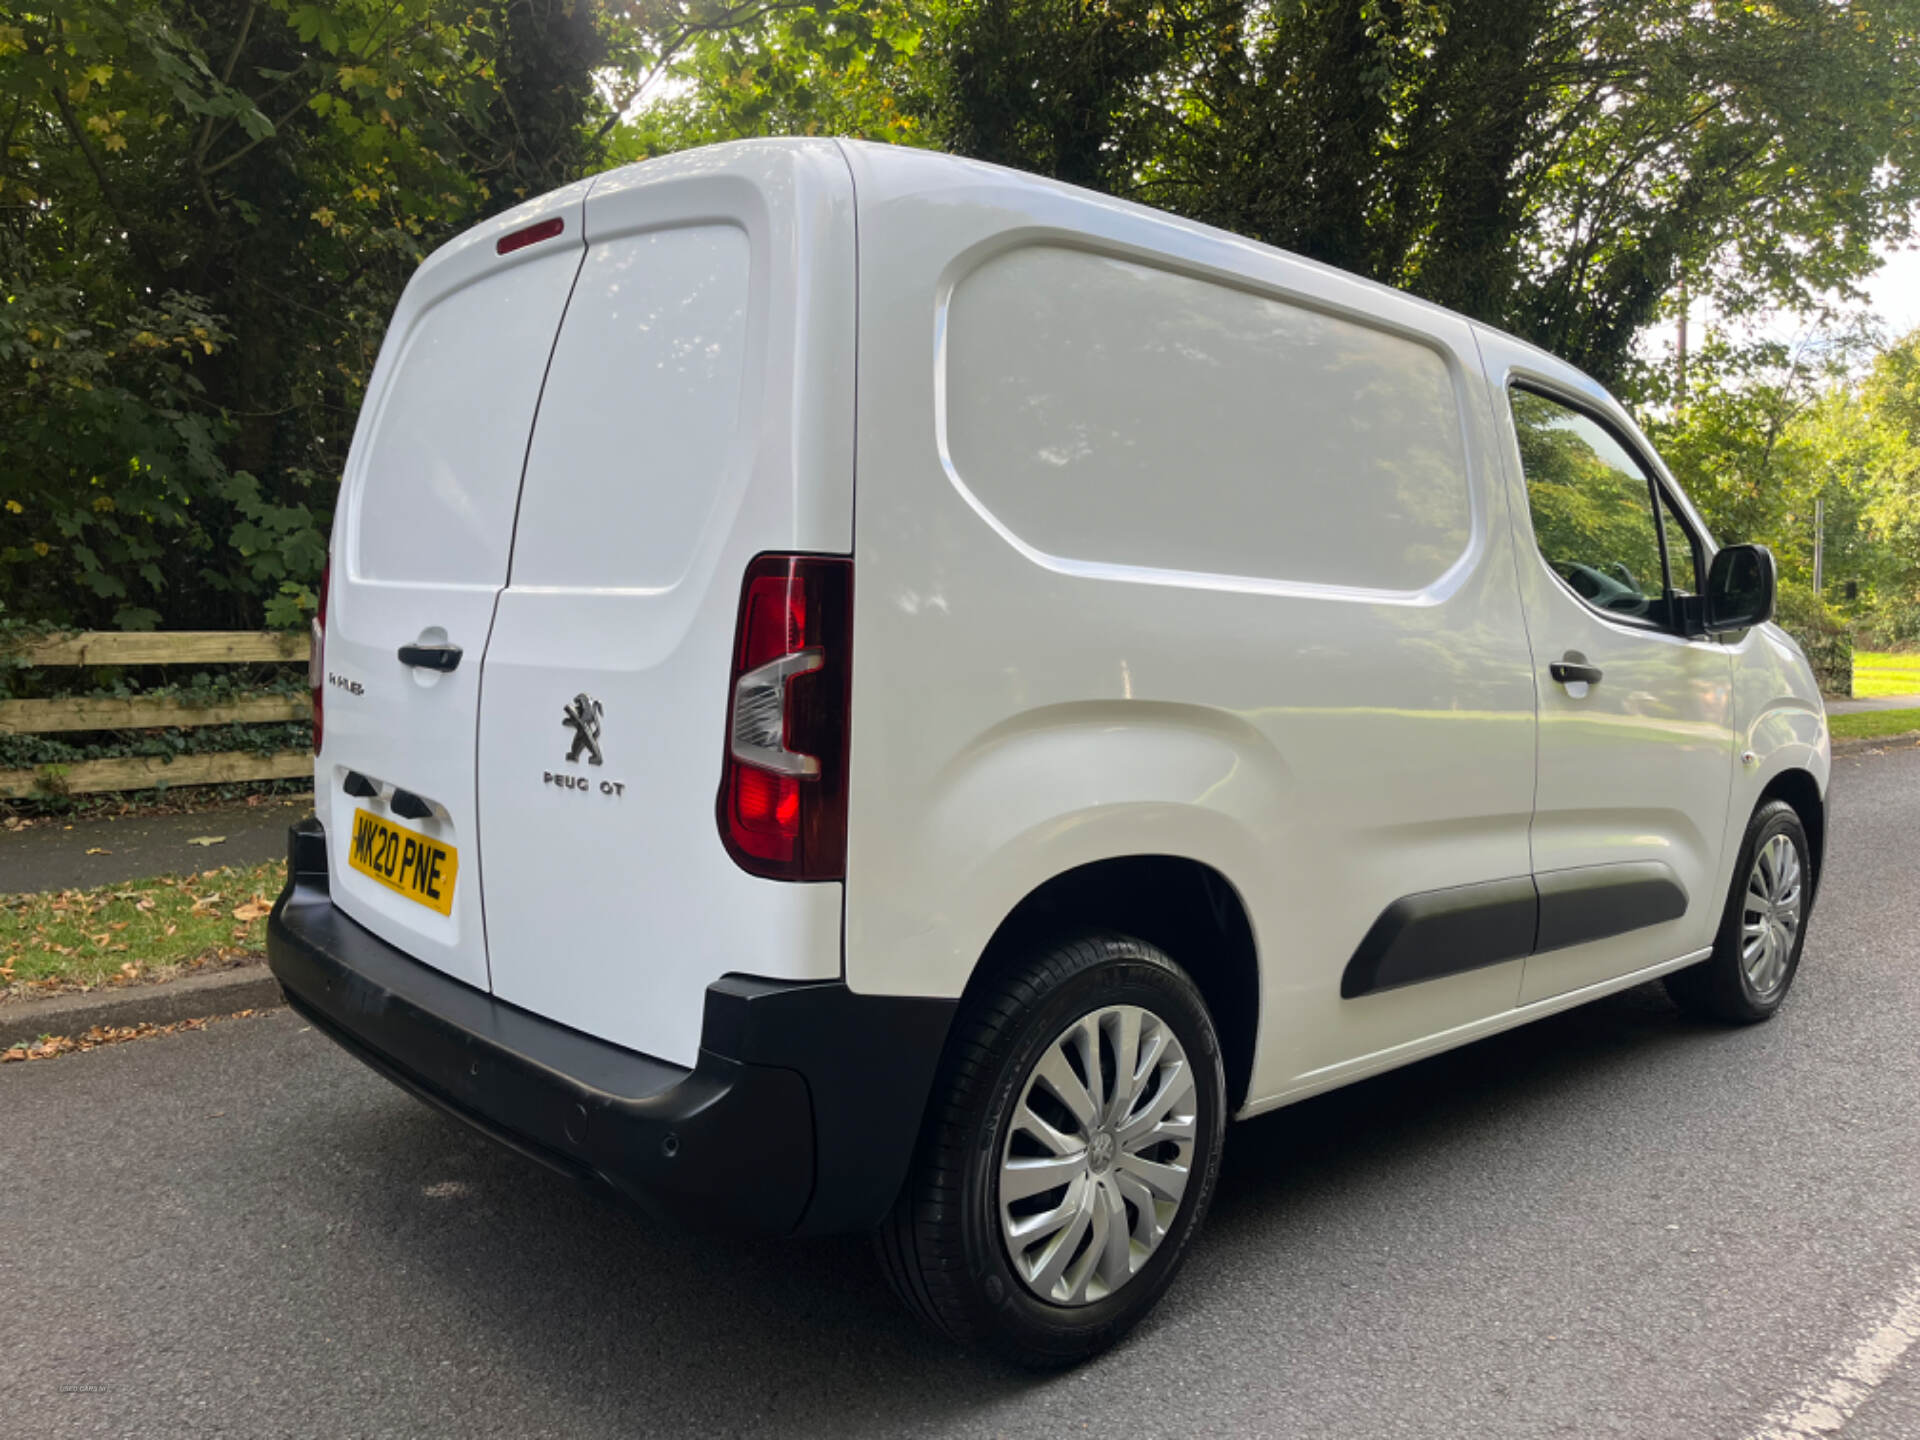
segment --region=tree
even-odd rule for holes
[[[1727,315],[1775,305],[1798,307],[1873,270],[1875,241],[1906,236],[1919,185],[1912,96],[1920,92],[1920,9],[1910,0],[1662,0],[1626,7],[1585,0],[967,0],[940,13],[939,125],[955,149],[1146,201],[1401,287],[1529,337],[1610,382],[1626,371],[1632,342],[1683,273]]]
[[[409,273],[432,246],[480,217],[591,169],[601,111],[592,76],[607,52],[602,13],[584,0],[493,0],[473,7],[440,0],[202,0],[35,0],[0,25],[0,249],[8,303],[0,315],[0,601],[16,613],[82,625],[241,625],[293,620],[319,572],[332,500],[358,404],[388,316]]]
[[[922,121],[916,63],[924,32],[906,0],[638,0],[620,12],[626,38],[625,69],[614,95],[616,119],[645,96],[650,100],[612,133],[613,158],[634,160],[702,144],[773,135],[844,135],[896,143],[929,143]]]

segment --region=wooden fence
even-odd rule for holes
[[[199,704],[173,696],[82,696],[43,700],[0,700],[0,734],[44,734],[84,731],[179,727],[304,720],[311,715],[310,699],[304,694],[261,694]],[[262,754],[240,751],[157,757],[123,757],[0,771],[0,799],[173,786],[296,778],[311,774],[312,758],[305,749]],[[260,632],[96,632],[51,637],[29,643],[8,657],[31,667],[306,662],[310,642],[305,634]]]

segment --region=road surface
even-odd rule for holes
[[[742,1245],[660,1230],[476,1139],[361,1068],[287,1012],[0,1070],[0,1421],[32,1435],[923,1436],[1688,1437],[1839,1433],[1851,1440],[1920,1436],[1920,751],[1837,761],[1830,865],[1795,994],[1773,1024],[1738,1031],[1695,1026],[1646,988],[1234,1129],[1215,1211],[1183,1278],[1154,1317],[1119,1351],[1068,1375],[1034,1379],[956,1353],[917,1329],[886,1293],[861,1239]]]

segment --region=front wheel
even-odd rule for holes
[[[1775,800],[1761,806],[1749,822],[1711,958],[1666,978],[1667,992],[1683,1010],[1700,1017],[1731,1023],[1752,1023],[1770,1018],[1784,1001],[1798,969],[1812,897],[1812,873],[1808,841],[1798,813],[1785,801]]]
[[[908,1184],[877,1239],[881,1260],[898,1294],[936,1328],[962,1343],[982,1345],[1027,1366],[1071,1364],[1109,1347],[1146,1313],[1170,1284],[1210,1200],[1217,1176],[1226,1109],[1224,1070],[1214,1025],[1193,982],[1160,950],[1132,938],[1100,935],[1041,951],[968,1006],[956,1028]]]

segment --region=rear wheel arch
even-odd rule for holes
[[[1258,955],[1250,917],[1238,889],[1214,866],[1186,857],[1162,853],[1111,857],[1082,864],[1051,877],[1024,896],[998,924],[968,980],[961,1007],[1044,945],[1083,934],[1105,932],[1131,935],[1164,951],[1189,975],[1205,1000],[1221,1043],[1231,1116],[1246,1100],[1258,1035],[1260,988]]]

